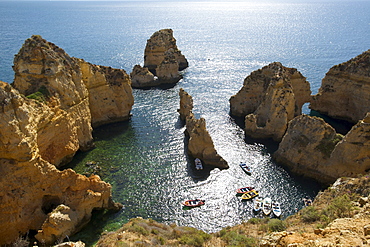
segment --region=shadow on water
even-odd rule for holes
[[[311,110],[309,115],[311,116],[315,116],[321,118],[327,123],[333,127],[336,131],[337,132],[343,135],[346,135],[351,129],[354,125],[354,124],[344,120],[340,120],[332,118],[326,115],[325,115],[313,110]]]

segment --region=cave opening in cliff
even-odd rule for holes
[[[42,211],[46,214],[51,213],[57,206],[61,204],[60,198],[56,196],[48,195],[44,195],[43,198],[42,207]]]

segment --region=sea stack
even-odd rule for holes
[[[300,115],[302,111],[302,107],[304,103],[309,102],[311,92],[309,84],[299,71],[293,68],[284,67],[281,63],[275,62],[256,71],[252,72],[249,76],[245,78],[243,86],[239,92],[230,98],[230,111],[232,115],[240,117],[245,117],[245,134],[254,138],[262,139],[271,138],[276,141],[280,141],[286,130],[288,122],[296,116]]]
[[[178,70],[182,70],[188,67],[188,62],[184,55],[182,55],[176,44],[176,40],[173,36],[173,29],[163,29],[154,33],[147,42],[144,54],[144,67],[146,67],[156,76],[157,68],[162,62],[166,56],[166,52],[172,49],[172,54],[173,52],[174,58],[178,64]]]
[[[112,201],[110,184],[104,182],[97,176],[86,177],[78,174],[70,169],[59,171],[56,167],[64,164],[70,160],[78,150],[86,150],[93,147],[92,126],[96,126],[109,122],[128,119],[133,102],[130,78],[124,71],[90,64],[80,59],[72,58],[60,48],[36,35],[26,41],[14,59],[15,78],[12,85],[0,81],[0,101],[2,105],[0,115],[0,167],[2,174],[0,181],[0,228],[0,245],[11,243],[31,230],[37,231],[36,239],[47,245],[51,245],[73,234],[89,221],[93,210],[98,209],[119,209],[120,205]]]
[[[367,113],[370,112],[370,50],[367,51],[348,61],[332,67],[326,74],[322,81],[322,84],[317,95],[313,95],[309,108],[336,119],[342,119],[354,123],[356,123],[364,118]]]
[[[206,128],[206,122],[204,118],[197,119],[192,112],[193,105],[193,101],[191,96],[185,91],[181,88],[179,92],[180,100],[180,108],[178,111],[182,120],[185,119],[186,127],[185,134],[189,137],[188,146],[188,152],[191,157],[200,159],[204,165],[208,165],[222,169],[227,169],[229,167],[226,161],[218,154],[216,150],[212,139],[209,133]]]

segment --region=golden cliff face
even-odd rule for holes
[[[358,122],[344,137],[336,132],[331,126],[319,118],[302,115],[293,119],[289,124],[288,130],[279,146],[278,150],[274,154],[274,158],[279,162],[289,167],[294,172],[309,177],[313,178],[325,184],[333,183],[338,177],[353,177],[359,174],[366,174],[370,167],[370,114],[368,114],[365,119]]]
[[[193,100],[191,96],[185,91],[181,88],[179,92],[180,100],[180,108],[178,111],[180,115],[180,119],[185,120],[186,125],[186,129],[185,133],[189,136],[188,147],[188,153],[194,158],[198,158],[204,163],[202,164],[208,165],[222,169],[227,169],[229,167],[226,161],[218,154],[216,150],[212,139],[209,133],[206,128],[206,123],[204,118],[197,119],[192,112],[193,104]]]
[[[235,95],[230,98],[230,110],[232,115],[241,117],[245,117],[245,131],[246,135],[256,138],[272,138],[276,141],[280,141],[286,130],[288,122],[301,113],[302,105],[309,101],[311,92],[309,84],[303,76],[294,68],[287,68],[276,62],[271,64],[251,73],[244,81],[242,89]]]
[[[344,63],[332,67],[327,73],[323,80],[320,88],[318,94],[312,96],[310,107],[312,109],[338,119],[343,119],[355,123],[364,118],[366,113],[370,111],[369,107],[370,103],[370,50],[368,50],[356,57]]]
[[[173,54],[178,64],[178,70],[182,70],[188,67],[188,62],[185,57],[178,48],[176,44],[176,40],[173,36],[173,29],[163,29],[154,33],[147,42],[144,54],[144,67],[146,67],[154,74],[156,74],[156,68],[161,64],[165,57],[168,50],[172,49]]]
[[[123,69],[116,69],[109,67],[96,65],[86,62],[81,59],[77,59],[82,73],[82,79],[89,93],[89,106],[91,114],[91,119],[93,127],[109,123],[120,121],[128,120],[130,116],[130,112],[134,103],[131,85],[131,81],[129,76]]]
[[[96,126],[101,124],[128,119],[133,102],[129,76],[122,70],[89,64],[79,59],[69,57],[62,49],[38,36],[33,36],[28,39],[15,57],[14,62],[15,79],[12,85],[0,81],[0,170],[2,175],[0,179],[0,227],[4,230],[0,231],[0,245],[14,241],[21,234],[25,234],[30,230],[38,231],[36,238],[41,242],[51,244],[73,233],[90,219],[92,210],[102,208],[117,208],[111,197],[111,186],[100,180],[99,176],[86,177],[69,170],[60,171],[55,168],[69,161],[78,150],[85,150],[92,147],[92,125]]]

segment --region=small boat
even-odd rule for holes
[[[198,199],[194,199],[192,200],[188,200],[184,202],[183,203],[184,206],[191,207],[196,207],[201,206],[205,204],[205,200]]]
[[[251,175],[251,169],[248,165],[244,163],[240,163],[240,167],[241,167],[243,171],[249,175]]]
[[[253,211],[257,213],[257,212],[261,211],[263,203],[263,198],[259,197],[257,197],[255,201],[254,200]]]
[[[198,158],[196,158],[195,161],[195,168],[198,170],[202,170],[203,168],[203,166],[201,160]]]
[[[257,196],[258,196],[258,192],[254,189],[251,190],[243,194],[241,197],[242,200],[249,200]]]
[[[272,207],[272,202],[271,198],[267,197],[265,198],[264,199],[262,205],[262,210],[265,215],[269,215],[271,212],[272,208],[271,205]]]
[[[236,190],[236,193],[239,194],[243,194],[255,188],[253,187],[242,187],[244,188],[240,188]]]
[[[280,217],[282,212],[281,209],[280,203],[275,201],[273,202],[272,203],[272,210],[273,214],[277,217]]]

